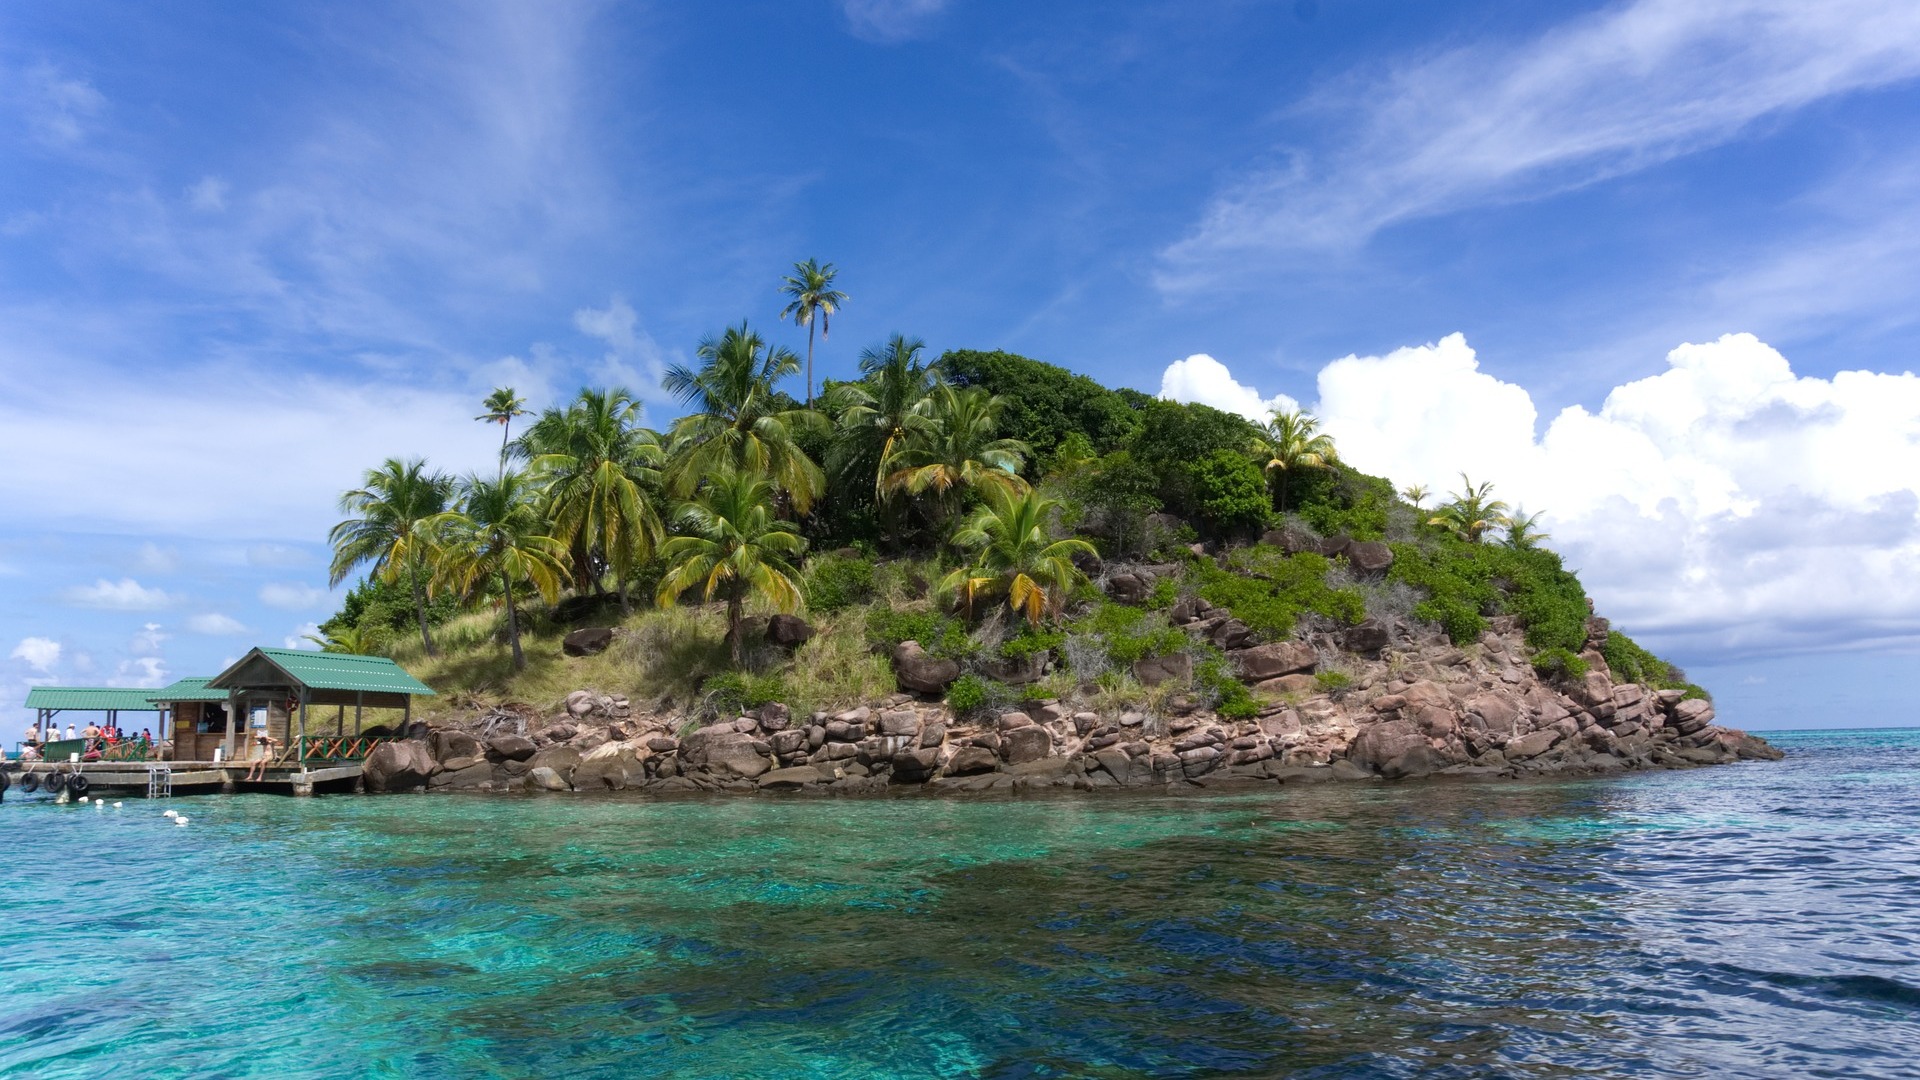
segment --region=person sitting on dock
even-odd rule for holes
[[[272,758],[275,741],[269,733],[262,731],[257,737],[254,760],[248,774],[242,780],[250,782],[263,781],[266,768]]]

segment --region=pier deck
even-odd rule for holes
[[[181,762],[159,762],[7,763],[15,788],[30,774],[40,778],[54,772],[85,777],[91,791],[146,794],[151,787],[153,771],[164,770],[169,774],[172,795],[246,791],[307,795],[326,792],[349,792],[357,789],[364,769],[359,761],[304,767],[282,763],[268,767],[260,780],[246,781],[252,762],[185,761]]]

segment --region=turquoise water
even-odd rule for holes
[[[848,801],[796,797],[652,801],[552,797],[194,798],[97,810],[10,795],[0,810],[0,1076],[1160,1077],[1165,1076],[1913,1076],[1920,1065],[1920,730],[1785,734],[1788,761],[1587,782],[1320,786],[1227,795]],[[169,805],[194,819],[181,829],[159,815]]]

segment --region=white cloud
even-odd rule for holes
[[[262,543],[253,545],[246,551],[246,561],[251,565],[261,567],[284,568],[305,566],[313,562],[313,556],[307,551],[301,548],[285,544]]]
[[[124,578],[116,582],[100,579],[92,586],[76,587],[67,590],[64,595],[67,602],[79,606],[112,610],[133,611],[155,610],[166,607],[174,601],[164,590],[142,586],[132,578]]]
[[[21,112],[35,137],[45,144],[56,147],[69,147],[83,141],[93,122],[106,107],[106,98],[86,80],[69,76],[50,64],[40,63],[19,73]]]
[[[162,548],[150,541],[142,544],[134,557],[134,568],[145,573],[169,574],[177,570],[180,564],[178,552],[171,548]]]
[[[248,628],[237,620],[227,615],[219,613],[202,613],[190,617],[186,622],[187,629],[194,633],[212,636],[230,636],[248,633]]]
[[[56,640],[35,636],[22,639],[11,652],[11,658],[23,661],[40,672],[50,673],[61,657],[62,645]]]
[[[225,181],[213,176],[206,176],[186,189],[186,196],[189,202],[195,209],[208,212],[218,212],[225,209],[229,186]]]
[[[309,638],[323,638],[324,636],[318,623],[309,621],[298,627],[284,639],[284,647],[291,649],[300,649],[319,652],[320,646]]]
[[[114,675],[108,679],[108,685],[118,687],[153,688],[164,686],[173,681],[164,660],[158,657],[147,656],[126,660],[119,664]]]
[[[286,610],[300,610],[316,607],[327,600],[329,593],[325,590],[299,583],[276,583],[265,584],[259,591],[259,600],[268,606]]]
[[[1159,397],[1166,400],[1204,404],[1224,411],[1238,414],[1263,425],[1273,410],[1297,410],[1298,402],[1283,393],[1264,399],[1258,391],[1237,381],[1227,367],[1209,355],[1196,354],[1169,365],[1163,373]]]
[[[136,633],[129,646],[132,652],[144,654],[155,654],[159,652],[163,644],[171,635],[164,633],[161,624],[148,622]]]
[[[1920,7],[1903,0],[1636,0],[1578,18],[1523,43],[1470,46],[1413,59],[1388,72],[1349,78],[1305,106],[1326,115],[1332,129],[1352,133],[1343,144],[1318,152],[1289,147],[1285,166],[1249,177],[1214,201],[1193,233],[1167,250],[1163,287],[1188,287],[1250,262],[1249,255],[1347,248],[1394,223],[1489,203],[1537,197],[1641,169],[1743,136],[1757,121],[1840,95],[1884,86],[1920,75]]]
[[[949,4],[949,0],[841,0],[841,7],[855,36],[868,41],[884,44],[894,43],[919,36],[928,30],[932,22]]]
[[[601,361],[598,374],[604,385],[623,386],[642,399],[660,400],[664,397],[659,385],[665,368],[661,350],[652,337],[639,328],[638,314],[623,298],[614,295],[605,309],[583,308],[574,312],[574,323],[579,330],[606,343],[609,349]]]

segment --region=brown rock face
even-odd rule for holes
[[[898,683],[904,689],[929,694],[942,693],[961,673],[956,661],[932,657],[915,641],[906,641],[896,647],[892,657]]]
[[[1001,751],[1005,761],[1011,765],[1040,760],[1048,756],[1052,748],[1051,734],[1043,727],[1032,725],[1005,732],[1002,737]]]
[[[1311,693],[1318,689],[1318,681],[1313,675],[1303,674],[1291,674],[1261,681],[1253,686],[1254,691],[1277,694],[1300,694]]]
[[[1512,761],[1521,761],[1535,757],[1545,752],[1565,737],[1561,731],[1551,728],[1547,728],[1508,742],[1504,749],[1505,756]]]
[[[477,738],[465,732],[448,729],[440,729],[433,732],[429,740],[434,757],[443,769],[458,770],[469,768],[485,759],[485,751]]]
[[[1317,655],[1311,647],[1301,642],[1275,642],[1235,651],[1231,655],[1236,662],[1244,680],[1255,682],[1295,673],[1311,673],[1317,664]]]
[[[1347,758],[1355,763],[1376,771],[1397,760],[1414,748],[1427,746],[1426,737],[1412,720],[1395,719],[1382,721],[1365,726],[1354,739],[1348,751]]]
[[[524,761],[533,756],[537,749],[533,741],[525,737],[516,735],[501,735],[489,740],[487,744],[488,757],[493,760],[504,761]]]
[[[773,763],[756,748],[754,739],[749,734],[733,731],[722,724],[697,730],[681,741],[680,756],[684,765],[694,769],[704,769],[720,777],[752,779],[769,770]]]
[[[992,771],[998,764],[998,759],[992,750],[983,747],[967,746],[956,749],[948,763],[946,771],[950,775],[968,775]]]
[[[1119,573],[1108,578],[1106,588],[1110,597],[1119,603],[1136,604],[1141,603],[1146,597],[1151,585],[1142,575],[1131,573]]]
[[[1376,620],[1369,619],[1344,631],[1341,637],[1341,646],[1349,651],[1366,655],[1374,655],[1386,648],[1390,643],[1389,631],[1385,625]]]
[[[567,656],[582,657],[596,655],[604,651],[610,646],[615,634],[614,629],[603,627],[592,627],[575,630],[566,635],[562,642],[563,651]]]
[[[1145,658],[1135,662],[1132,669],[1135,679],[1145,686],[1152,687],[1168,681],[1184,680],[1192,676],[1193,662],[1190,654],[1182,652],[1159,657]]]
[[[784,614],[775,614],[769,620],[765,636],[768,642],[780,647],[790,649],[796,648],[814,636],[814,628],[801,617]]]
[[[373,748],[363,766],[363,778],[368,791],[377,793],[413,790],[425,785],[432,772],[432,757],[426,745],[412,740],[382,742]]]
[[[1386,543],[1376,541],[1354,542],[1346,552],[1350,564],[1355,571],[1367,574],[1382,574],[1393,565],[1394,557],[1392,550]]]

